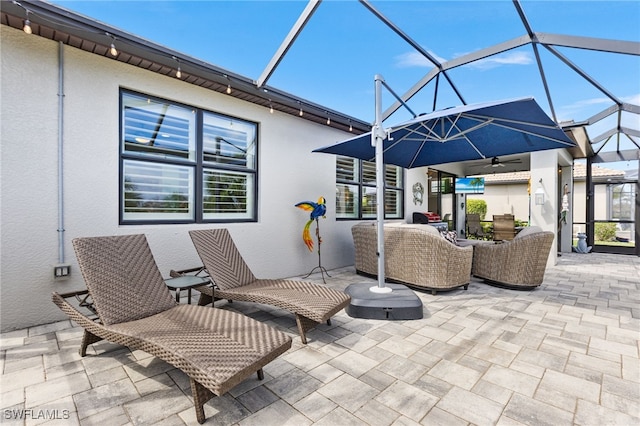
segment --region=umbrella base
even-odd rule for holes
[[[414,292],[404,285],[387,283],[384,285],[393,291],[384,293],[371,291],[372,283],[367,281],[366,283],[355,283],[346,287],[345,292],[351,296],[351,302],[345,309],[346,313],[351,317],[369,319],[392,320],[404,320],[419,319],[423,318],[423,306],[422,302]]]

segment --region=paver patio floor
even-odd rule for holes
[[[543,285],[531,292],[490,287],[474,277],[467,292],[461,289],[436,294],[417,292],[424,303],[424,319],[409,321],[381,321],[350,318],[343,311],[334,318],[331,326],[322,325],[308,334],[309,345],[301,345],[293,316],[270,307],[238,302],[217,302],[216,306],[239,311],[287,331],[295,340],[292,348],[265,368],[265,380],[249,379],[224,396],[214,398],[204,406],[208,424],[269,425],[572,425],[640,425],[640,258],[632,256],[569,253],[560,257],[557,266],[547,269]],[[68,320],[2,334],[0,338],[2,424],[100,425],[197,424],[186,375],[146,353],[103,342],[92,345],[83,359],[77,354],[82,331]],[[375,281],[356,275],[352,266],[331,272],[326,285],[342,289],[352,282]],[[310,278],[322,283],[319,275]]]

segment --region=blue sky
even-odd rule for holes
[[[272,86],[366,121],[374,119],[373,76],[381,74],[396,93],[402,94],[428,73],[433,66],[358,2],[324,0],[268,82]],[[306,1],[58,1],[51,2],[71,10],[249,78],[257,80],[306,5]],[[371,1],[374,6],[436,58],[447,60],[527,34],[511,0],[479,1],[424,1]],[[522,0],[521,4],[534,31],[548,33],[633,41],[640,41],[640,1],[538,1]],[[481,63],[460,67],[450,71],[450,76],[469,104],[532,95],[549,114],[550,112],[531,46],[527,46],[489,58]],[[611,101],[545,49],[539,48],[559,120],[583,120],[611,105]],[[640,57],[564,48],[557,49],[626,103],[640,104]],[[408,103],[418,113],[433,110],[433,82]],[[453,91],[441,79],[436,109],[462,104]],[[384,124],[392,125],[411,117],[401,109]],[[638,115],[623,117],[623,125],[640,130]],[[613,123],[604,122],[589,131],[592,137],[609,128]],[[390,94],[383,95],[384,110],[394,101]]]

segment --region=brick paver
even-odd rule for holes
[[[543,285],[531,292],[492,287],[474,278],[468,289],[439,293],[418,292],[426,311],[422,320],[389,322],[350,318],[343,311],[334,317],[331,326],[324,324],[308,334],[309,345],[301,345],[292,315],[270,307],[238,302],[218,302],[218,307],[236,310],[287,331],[295,340],[292,349],[265,367],[265,380],[249,379],[224,396],[206,403],[207,424],[224,425],[473,425],[561,425],[640,424],[640,257],[573,253],[560,256],[558,265],[547,270]],[[187,376],[150,355],[104,342],[93,345],[84,359],[77,354],[82,331],[67,320],[0,335],[0,378],[2,423],[27,425],[44,423],[24,416],[56,415],[49,425],[196,424]],[[342,289],[352,282],[372,281],[355,274],[352,267],[332,271],[326,285]]]

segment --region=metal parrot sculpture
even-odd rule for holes
[[[310,233],[310,225],[320,217],[326,218],[326,202],[325,198],[321,196],[317,202],[305,201],[295,204],[295,206],[306,211],[310,211],[310,218],[305,225],[302,235],[304,242],[309,250],[309,251],[313,251],[313,240]],[[318,235],[317,236],[319,244],[321,243],[320,236]],[[318,232],[316,229],[316,235]]]

